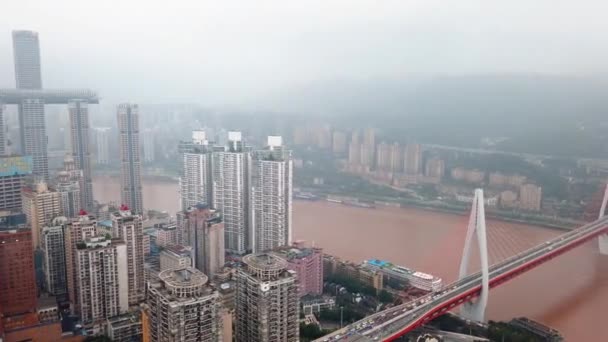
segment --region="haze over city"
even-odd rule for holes
[[[0,342],[43,341],[100,342],[516,341],[602,341],[608,338],[604,312],[608,297],[608,72],[608,25],[602,15],[608,7],[599,2],[536,1],[495,3],[479,1],[187,1],[164,3],[141,1],[14,1],[3,4],[0,25]]]
[[[6,1],[4,6],[0,32],[23,28],[45,32],[41,41],[44,83],[49,88],[91,87],[99,91],[106,100],[114,103],[125,101],[164,103],[177,101],[229,106],[259,105],[270,109],[284,91],[317,83],[339,81],[376,82],[384,80],[409,80],[421,77],[505,74],[534,74],[571,77],[602,77],[608,71],[607,24],[601,14],[607,9],[601,1],[514,1],[495,3],[471,0],[448,3],[441,1],[316,1],[296,2],[274,1],[175,1],[171,3],[140,1],[106,1],[90,4],[79,1],[26,1]],[[10,52],[0,55],[0,86],[9,88],[13,73]],[[10,41],[1,40],[0,51],[11,51]]]

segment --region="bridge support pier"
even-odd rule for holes
[[[483,189],[476,189],[469,220],[466,238],[460,268],[459,278],[462,279],[468,275],[468,267],[470,259],[471,246],[474,234],[476,235],[481,265],[482,281],[482,286],[479,298],[475,301],[471,301],[463,305],[461,311],[461,315],[467,319],[481,322],[485,321],[485,310],[487,305],[489,290],[489,272],[487,242],[485,215]]]
[[[608,255],[608,234],[604,234],[599,236],[599,246],[600,254],[607,255]],[[600,210],[599,217],[600,218],[604,217],[607,204],[608,204],[608,185],[607,183],[605,190]]]

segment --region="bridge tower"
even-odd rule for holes
[[[604,255],[608,255],[608,234],[604,234],[599,236],[599,245],[600,253]],[[604,217],[606,209],[606,207],[608,203],[608,184],[607,184],[605,189],[603,198],[602,203],[600,208],[599,217],[600,218]]]
[[[483,189],[475,189],[467,232],[460,268],[459,278],[462,279],[468,275],[468,267],[470,259],[471,246],[473,242],[474,233],[477,238],[477,242],[481,264],[482,282],[481,292],[479,297],[474,303],[473,301],[463,304],[461,311],[461,315],[467,319],[482,322],[485,320],[485,310],[487,305],[489,290],[489,273],[487,243]]]

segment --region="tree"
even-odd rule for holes
[[[387,291],[383,289],[380,292],[378,295],[378,300],[384,303],[391,303],[394,301],[394,297]]]

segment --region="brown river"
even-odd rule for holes
[[[323,248],[326,252],[357,262],[370,258],[378,258],[442,277],[445,284],[457,278],[468,218],[464,216],[413,209],[387,208],[365,209],[324,202],[295,201],[294,206],[294,237]],[[569,252],[491,291],[486,318],[494,320],[506,320],[518,316],[527,316],[540,321],[559,330],[565,336],[567,341],[608,341],[608,322],[605,316],[608,310],[608,256],[599,256],[596,240]],[[540,227],[489,220],[487,224],[490,261],[495,262],[531,247],[559,234],[560,231]],[[174,214],[178,206],[177,182],[144,179],[144,204],[145,208],[163,210]],[[119,201],[118,178],[98,177],[94,179],[95,199],[102,201]],[[472,262],[472,271],[475,271],[476,262]]]

